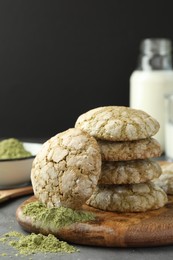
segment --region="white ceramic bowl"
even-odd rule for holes
[[[40,143],[23,142],[24,147],[27,151],[31,152],[32,156],[27,158],[13,159],[6,159],[0,160],[0,188],[3,188],[25,184],[30,182],[30,178],[32,163],[34,158],[40,149],[42,145],[41,143]]]

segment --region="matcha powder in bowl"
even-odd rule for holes
[[[10,139],[5,139],[1,141],[0,142],[0,158],[1,160],[6,159],[13,159],[24,158],[32,156],[32,154],[24,148],[23,143],[18,140],[14,138],[8,138]]]

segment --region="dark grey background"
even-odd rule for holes
[[[55,1],[21,0],[0,0],[0,137],[29,137],[47,138],[74,125],[76,118],[82,113],[94,107],[106,105],[129,105],[129,78],[136,65],[140,40],[150,37],[166,37],[173,40],[173,16],[171,1],[144,1],[134,0],[89,1],[59,0]]]

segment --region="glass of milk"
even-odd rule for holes
[[[163,151],[165,151],[165,132],[164,103],[164,97],[166,94],[173,93],[173,77],[172,54],[172,44],[171,40],[167,39],[160,38],[150,39],[144,39],[141,43],[137,69],[131,74],[130,81],[130,107],[143,110],[155,118],[159,122],[160,126],[159,132],[154,137],[158,140],[161,145]]]
[[[165,96],[165,155],[167,160],[172,161],[173,161],[173,93]]]

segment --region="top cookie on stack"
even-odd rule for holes
[[[151,137],[157,133],[160,127],[158,122],[152,117],[143,111],[121,106],[107,106],[105,107],[99,107],[91,110],[79,116],[76,122],[75,127],[85,131],[91,135],[98,139],[109,141],[129,141],[142,139]]]

